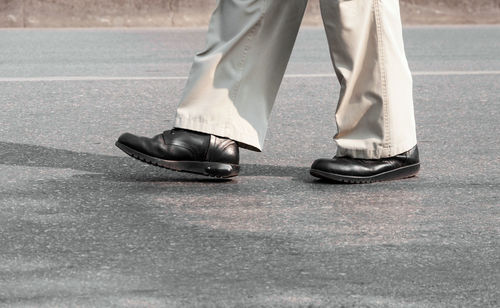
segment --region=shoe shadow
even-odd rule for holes
[[[220,179],[212,178],[186,173],[176,172],[147,165],[131,158],[127,156],[116,156],[79,152],[36,145],[25,144],[6,142],[0,142],[0,164],[15,166],[40,167],[66,169],[70,169],[100,174],[117,181],[137,181],[146,182],[165,181],[198,182],[224,182],[231,181],[231,179]],[[308,168],[304,167],[282,166],[251,164],[242,164],[241,169],[240,176],[258,176],[289,177],[305,181],[309,179],[308,174]]]

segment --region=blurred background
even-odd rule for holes
[[[207,24],[211,11],[215,5],[216,0],[0,0],[0,27],[171,27],[202,26]],[[495,24],[500,23],[500,0],[401,0],[401,11],[404,24]],[[304,25],[321,25],[321,20],[319,14],[319,0],[310,0],[307,14],[304,21]]]

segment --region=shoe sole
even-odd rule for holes
[[[125,153],[132,157],[148,164],[175,171],[191,173],[218,178],[230,178],[238,175],[240,169],[239,165],[214,162],[190,161],[175,161],[165,160],[150,156],[135,150],[117,141],[115,145]]]
[[[310,169],[310,174],[315,177],[327,180],[344,183],[353,184],[362,184],[385,181],[395,180],[409,178],[414,177],[418,172],[420,168],[420,163],[416,164],[402,167],[371,176],[362,177],[358,176],[351,176],[332,173],[314,169]]]

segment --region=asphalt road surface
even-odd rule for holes
[[[417,178],[365,185],[334,185],[313,179],[307,171],[314,158],[333,156],[334,114],[339,88],[333,74],[322,28],[302,28],[275,106],[263,154],[243,150],[241,176],[227,182],[159,169],[133,160],[113,146],[116,139],[124,131],[151,136],[171,127],[173,118],[194,53],[204,47],[204,30],[127,29],[105,30],[0,30],[0,306],[15,307],[37,306],[134,307],[194,306],[213,307],[305,306],[314,307],[494,307],[500,306],[499,222],[500,188],[500,26],[414,27],[405,29],[406,50],[414,76],[414,95],[422,169]]]

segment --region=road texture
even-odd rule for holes
[[[326,307],[498,307],[500,303],[499,225],[500,183],[500,26],[414,27],[405,29],[406,48],[414,76],[415,104],[422,169],[417,179],[363,185],[334,185],[316,180],[307,174],[313,159],[333,156],[334,114],[339,87],[333,75],[323,31],[319,28],[302,28],[276,103],[263,154],[243,150],[241,176],[227,182],[160,169],[135,161],[114,147],[115,140],[124,130],[149,136],[170,128],[194,53],[204,47],[204,30],[126,29],[104,30],[0,30],[0,307],[63,307],[70,306],[101,307],[257,307],[261,306]]]

